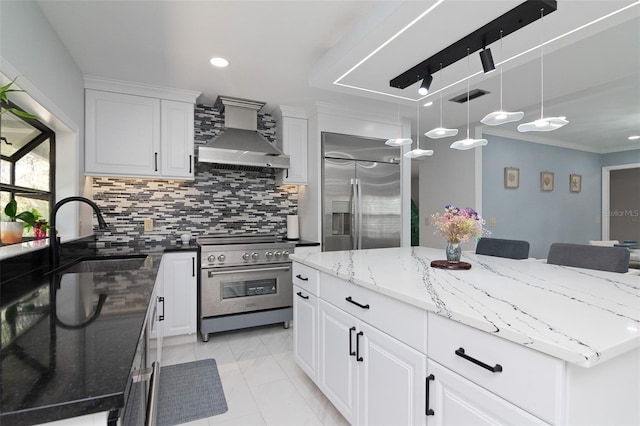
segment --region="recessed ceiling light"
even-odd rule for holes
[[[640,135],[631,135],[633,136],[629,136],[628,139],[631,140],[636,140],[640,139]]]
[[[426,107],[429,107],[433,105],[433,101],[430,101],[426,103],[422,106]]]
[[[218,67],[226,67],[229,65],[229,61],[223,58],[219,57],[214,57],[210,59],[210,63],[215,66]]]

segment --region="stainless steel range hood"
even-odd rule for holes
[[[198,148],[198,161],[228,166],[224,168],[253,169],[267,168],[282,169],[289,168],[290,161],[289,156],[284,154],[265,138],[257,132],[257,113],[266,103],[224,96],[219,96],[215,104],[225,113],[225,130],[220,134]]]

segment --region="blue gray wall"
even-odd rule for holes
[[[601,231],[600,217],[601,213],[601,177],[602,155],[501,137],[486,135],[489,144],[483,148],[482,172],[483,216],[487,221],[487,226],[494,238],[520,239],[529,241],[531,245],[530,257],[546,258],[551,242],[562,242],[587,244],[588,240],[600,239]],[[504,167],[515,167],[520,169],[520,184],[518,189],[504,189]],[[554,172],[554,190],[549,192],[540,189],[540,175],[542,171]],[[569,174],[578,174],[582,176],[582,191],[576,194],[569,191]],[[495,226],[489,226],[489,219],[495,217]]]
[[[604,167],[620,165],[632,164],[636,164],[640,163],[640,148],[635,150],[630,151],[626,151],[611,153],[602,155],[602,166]],[[638,145],[640,146],[640,142]]]

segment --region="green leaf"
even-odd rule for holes
[[[17,203],[15,199],[13,199],[6,205],[5,209],[5,213],[9,218],[14,219],[16,218],[17,207]]]
[[[34,215],[30,212],[25,211],[20,213],[16,216],[16,219],[22,220],[24,222],[32,226],[35,224],[35,220]]]

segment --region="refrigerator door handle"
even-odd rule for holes
[[[357,196],[357,179],[351,177],[350,182],[352,187],[350,200],[351,210],[351,245],[352,249],[357,249],[357,243],[358,239],[357,230],[358,225],[357,218],[358,213]]]
[[[356,178],[356,182],[357,204],[358,208],[357,215],[358,215],[357,220],[357,249],[362,249],[362,191],[360,179]]]

